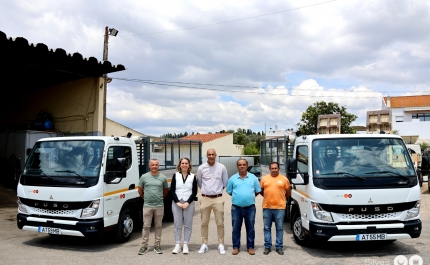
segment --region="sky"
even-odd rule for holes
[[[127,70],[108,75],[114,80],[108,84],[106,117],[145,134],[157,136],[168,133],[205,133],[244,128],[262,132],[271,128],[296,129],[302,114],[308,107],[320,101],[337,103],[359,118],[350,125],[366,125],[366,111],[381,109],[383,96],[417,95],[430,94],[430,1],[422,0],[254,0],[152,0],[96,0],[92,1],[76,0],[63,1],[49,0],[31,1],[1,1],[0,28],[9,38],[24,37],[31,43],[44,43],[51,49],[61,48],[72,54],[79,51],[85,58],[93,57],[103,61],[103,46],[105,27],[118,29],[118,35],[109,37],[108,59],[113,65],[122,64]]]

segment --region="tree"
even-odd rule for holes
[[[424,153],[424,152],[430,145],[428,143],[424,142],[422,143],[420,143],[420,148],[422,153]]]
[[[255,143],[254,143],[251,145],[245,146],[243,149],[243,155],[256,155],[260,154],[260,150],[257,148]]]
[[[355,133],[355,130],[349,125],[358,118],[356,115],[348,113],[343,105],[341,108],[337,103],[330,102],[328,103],[321,101],[322,102],[317,102],[307,108],[307,110],[302,114],[301,123],[298,123],[300,133],[305,135],[309,135],[316,134],[317,130],[318,115],[333,114],[341,114],[341,134]]]

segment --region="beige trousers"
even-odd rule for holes
[[[217,227],[218,243],[220,244],[224,244],[224,201],[222,197],[213,198],[201,197],[200,200],[201,224],[201,229],[202,243],[207,245],[208,239],[208,226],[210,218],[211,211],[213,210]]]
[[[142,232],[142,236],[143,240],[142,245],[144,246],[148,246],[148,240],[152,221],[152,217],[154,217],[155,235],[155,241],[154,246],[160,245],[161,241],[162,229],[162,221],[164,213],[164,206],[160,206],[158,207],[143,207],[143,223],[144,221]]]

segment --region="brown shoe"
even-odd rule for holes
[[[239,253],[239,249],[235,248],[234,248],[232,252],[232,255],[237,255]]]
[[[255,253],[254,249],[250,248],[249,247],[248,252],[250,255],[255,255]]]

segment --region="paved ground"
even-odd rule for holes
[[[284,226],[284,247],[285,255],[281,256],[274,252],[263,256],[264,247],[261,203],[263,197],[257,196],[257,209],[256,232],[256,256],[251,256],[246,253],[245,247],[241,248],[241,252],[236,256],[231,255],[231,218],[230,211],[231,207],[230,196],[224,194],[225,206],[225,242],[228,253],[224,256],[219,255],[216,249],[216,228],[213,216],[210,223],[209,246],[209,252],[205,254],[197,254],[201,242],[200,235],[200,217],[198,203],[194,219],[194,226],[189,255],[180,254],[176,255],[170,254],[174,246],[173,223],[163,223],[162,247],[165,254],[159,255],[152,251],[142,256],[136,255],[141,245],[140,231],[135,232],[129,242],[122,244],[113,243],[106,237],[91,241],[83,238],[60,236],[53,236],[28,232],[19,230],[16,225],[16,207],[14,190],[0,189],[2,204],[0,204],[0,237],[3,241],[0,245],[0,264],[110,264],[250,264],[361,264],[366,265],[393,264],[396,256],[403,255],[408,259],[415,255],[421,256],[426,264],[430,264],[430,253],[429,249],[430,241],[429,233],[430,221],[430,196],[426,182],[422,189],[422,200],[421,219],[423,223],[423,232],[420,238],[411,240],[400,240],[390,244],[376,243],[372,244],[342,243],[325,243],[313,248],[304,248],[295,244],[288,222]],[[154,243],[153,230],[150,237],[150,245]],[[243,234],[242,239],[242,245],[246,241]]]

